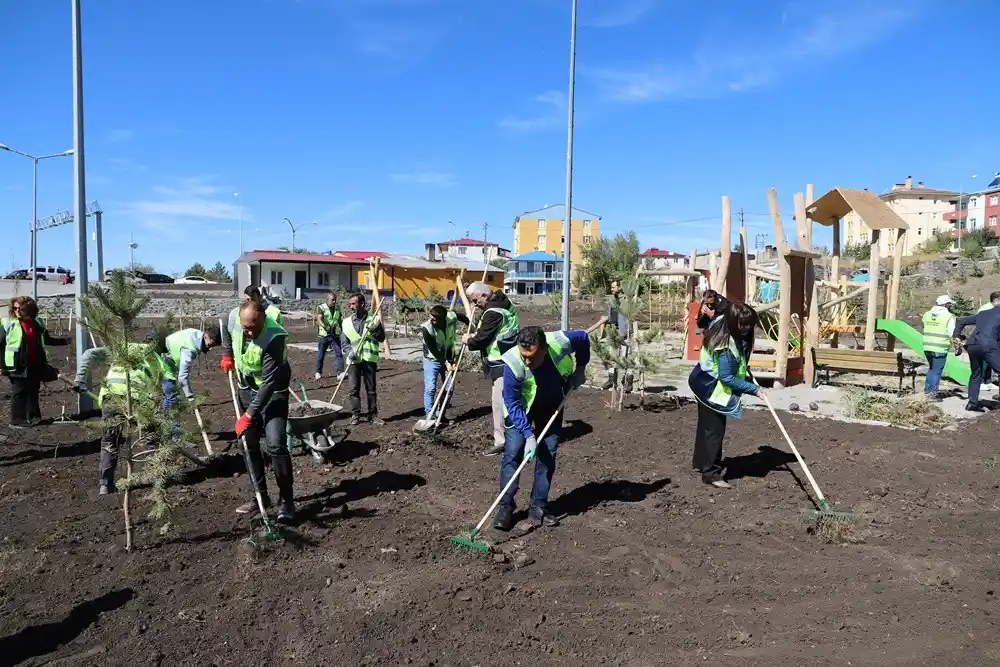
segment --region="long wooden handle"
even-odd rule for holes
[[[806,464],[775,411],[772,405],[766,395],[761,395],[760,397],[766,405],[797,460],[803,470],[815,493],[820,501],[825,501],[826,499],[817,483],[813,477]]]
[[[200,430],[203,437],[203,441],[206,447],[207,452],[210,457],[214,455],[214,452],[207,434],[205,430],[204,423],[199,410],[196,406],[194,412]]]

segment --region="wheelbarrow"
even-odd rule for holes
[[[296,440],[319,462],[325,462],[326,455],[338,444],[346,438],[349,432],[346,428],[335,428],[333,424],[343,410],[342,406],[317,400],[309,400],[302,403],[318,412],[307,416],[289,416],[286,423],[286,433],[290,452],[294,452],[294,444]]]

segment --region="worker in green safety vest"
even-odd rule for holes
[[[342,329],[342,315],[336,293],[330,292],[327,296],[325,302],[318,307],[315,318],[317,329],[317,352],[315,372],[315,380],[321,379],[325,357],[327,350],[332,349],[335,355],[337,376],[344,372],[344,363],[340,340]]]
[[[18,297],[15,319],[11,320],[0,329],[0,375],[8,378],[12,386],[10,402],[10,427],[21,428],[37,425],[41,419],[39,396],[41,384],[55,380],[58,373],[48,362],[46,345],[66,345],[68,340],[51,336],[44,324],[38,317],[37,303],[30,297]]]
[[[503,385],[504,365],[502,361],[502,355],[514,346],[519,327],[518,317],[513,305],[501,289],[494,291],[486,282],[474,282],[467,288],[466,293],[468,297],[482,314],[474,333],[470,332],[463,335],[462,342],[467,345],[470,351],[478,351],[482,354],[484,372],[492,384],[491,404],[493,421],[493,445],[484,454],[495,455],[504,451],[505,435],[503,407]]]
[[[729,302],[723,312],[718,312],[704,332],[699,364],[694,367],[689,377],[689,386],[697,399],[698,417],[692,466],[700,472],[704,483],[720,488],[731,488],[724,475],[722,448],[728,418],[740,418],[742,414],[741,399],[743,395],[763,396],[763,390],[748,378],[748,368],[754,342],[754,332],[757,322],[757,313],[746,304]]]
[[[439,381],[443,381],[447,372],[451,370],[456,354],[457,323],[469,324],[466,316],[447,309],[439,303],[431,308],[429,320],[425,321],[421,328],[423,343],[424,397],[425,418],[433,419],[437,416],[431,414]],[[443,416],[448,405],[440,405],[439,409],[442,415],[442,422],[446,422]]]
[[[115,477],[120,449],[126,445],[125,426],[122,416],[125,409],[125,399],[130,389],[132,399],[137,400],[144,396],[156,391],[156,379],[162,376],[165,366],[163,359],[166,350],[161,338],[159,343],[129,343],[130,356],[145,357],[147,361],[138,368],[130,372],[118,365],[110,365],[98,395],[98,404],[102,417],[101,447],[98,473],[99,495],[103,496],[116,493]],[[108,347],[89,348],[81,358],[74,389],[81,394],[90,390],[93,365],[106,363],[109,355]]]
[[[352,415],[350,425],[359,425],[361,418],[360,390],[363,383],[366,392],[367,408],[368,422],[379,427],[385,423],[378,415],[377,390],[377,371],[380,354],[380,345],[385,339],[385,331],[381,319],[381,311],[374,313],[368,311],[364,294],[360,292],[353,292],[348,299],[349,317],[342,322],[341,346],[347,361],[348,391]]]
[[[948,294],[937,297],[934,307],[923,314],[922,321],[923,349],[928,365],[928,369],[924,387],[925,394],[932,399],[937,399],[940,382],[951,345],[956,323],[956,318],[952,311],[953,307],[953,300]]]
[[[502,355],[503,371],[503,407],[505,419],[505,448],[500,460],[500,489],[505,488],[525,456],[536,458],[529,510],[529,520],[537,526],[555,527],[559,519],[547,511],[548,494],[555,469],[556,454],[562,427],[562,414],[552,417],[560,408],[566,393],[583,385],[586,380],[586,367],[590,360],[590,340],[587,331],[560,331],[544,332],[539,326],[521,329],[516,338],[516,344]],[[501,499],[494,521],[495,529],[506,531],[512,527],[518,483],[516,479]],[[541,443],[537,438],[551,418],[552,424]]]
[[[286,355],[287,331],[265,314],[259,302],[248,299],[239,309],[239,324],[230,330],[230,347],[222,352],[231,359],[239,385],[238,402],[242,412],[233,429],[237,436],[245,439],[254,481],[267,507],[271,504],[264,473],[264,463],[261,451],[261,439],[271,461],[279,496],[278,521],[291,522],[295,515],[292,463],[286,441],[286,429],[291,371]],[[257,510],[255,501],[252,499],[235,510],[240,514],[252,514]]]
[[[183,329],[166,336],[165,370],[162,389],[163,393],[164,409],[170,408],[175,401],[177,385],[180,385],[181,391],[190,402],[196,398],[191,381],[191,368],[196,359],[202,354],[221,344],[221,334],[217,325],[213,325],[202,331],[193,328]]]

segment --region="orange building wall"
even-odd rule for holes
[[[440,269],[406,268],[382,264],[378,289],[392,289],[394,296],[400,298],[426,298],[433,288],[443,299],[450,291],[454,290],[456,277],[461,273],[459,269]],[[503,289],[503,271],[489,271],[486,283],[494,289]],[[359,285],[368,285],[368,269],[358,270],[357,280]],[[483,274],[472,275],[467,271],[464,278],[470,282],[479,280]]]

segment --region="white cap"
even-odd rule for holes
[[[948,295],[942,295],[936,298],[936,305],[940,306],[944,306],[948,305],[953,304],[952,298]]]

